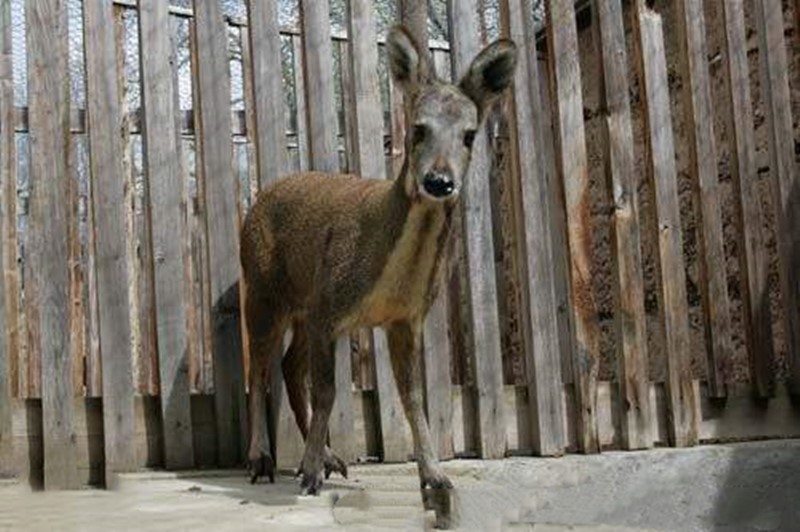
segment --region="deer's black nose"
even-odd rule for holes
[[[423,188],[427,193],[436,198],[443,198],[452,194],[455,189],[455,185],[449,172],[442,172],[432,171],[425,174],[423,181]]]

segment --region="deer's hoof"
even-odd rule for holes
[[[255,484],[259,478],[265,476],[269,478],[270,483],[274,483],[274,473],[275,467],[274,462],[269,455],[263,453],[257,458],[249,460],[249,471],[251,484]]]
[[[309,471],[301,470],[299,474],[301,477],[301,495],[319,495],[323,484],[323,471]]]
[[[328,479],[332,473],[339,473],[345,480],[348,476],[348,472],[346,463],[332,452],[328,451],[324,459],[324,469],[325,479]]]

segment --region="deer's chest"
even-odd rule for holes
[[[420,315],[425,310],[425,306],[443,255],[443,233],[446,229],[446,216],[442,208],[414,207],[408,215],[400,237],[390,252],[384,267],[374,285],[358,307],[357,311],[352,317],[355,325],[368,325],[375,326]]]

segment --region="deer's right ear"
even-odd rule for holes
[[[391,28],[387,37],[387,56],[392,79],[407,93],[412,91],[415,86],[430,82],[431,72],[427,51],[423,50],[406,28],[398,25]]]

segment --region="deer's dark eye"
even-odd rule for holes
[[[463,141],[465,148],[471,149],[475,140],[476,132],[475,130],[469,130],[464,133]]]
[[[412,131],[412,145],[415,146],[420,144],[427,139],[429,134],[429,130],[428,126],[422,124],[418,124],[413,126]]]

